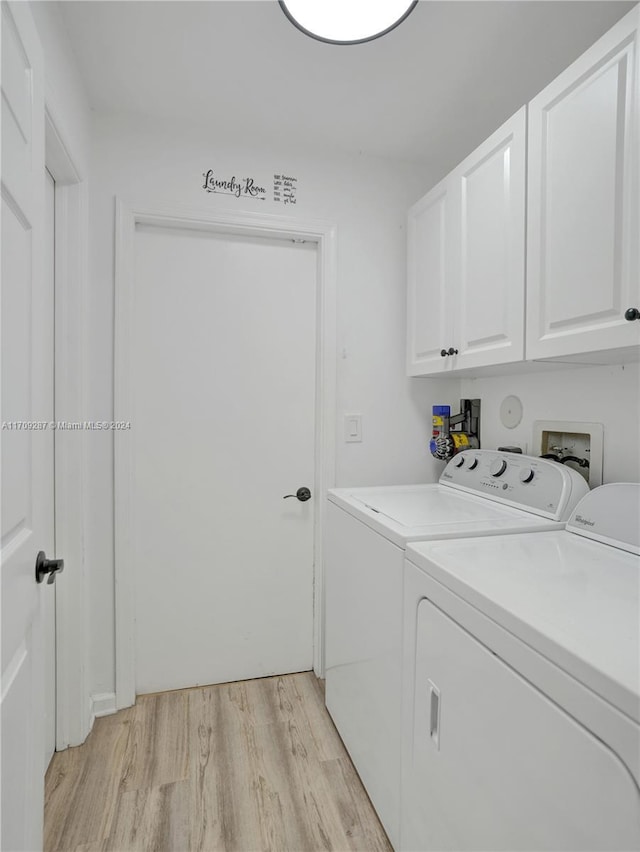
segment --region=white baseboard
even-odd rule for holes
[[[116,700],[115,693],[100,693],[91,696],[91,727],[95,719],[103,716],[116,714]]]

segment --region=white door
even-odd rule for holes
[[[640,70],[638,29],[640,10],[636,7],[529,104],[529,172],[527,290],[527,358],[541,358],[638,345],[638,323],[624,320],[627,308],[640,308],[639,235],[640,164],[638,126],[640,119]]]
[[[28,3],[2,4],[2,283],[2,538],[1,542],[2,650],[1,734],[2,738],[2,848],[8,850],[36,850],[42,846],[44,725],[43,670],[41,596],[45,590],[35,582],[35,563],[38,550],[53,556],[53,461],[50,432],[19,425],[50,420],[51,312],[42,265],[43,222],[44,120],[41,53]]]
[[[450,309],[451,289],[455,284],[453,278],[451,236],[451,182],[447,177],[411,208],[408,217],[408,268],[407,321],[408,343],[407,363],[408,375],[437,374],[450,369],[451,357],[440,354],[452,346],[452,317]]]
[[[131,361],[133,472],[131,494],[135,588],[136,693],[141,693],[311,669],[312,665],[313,552],[314,458],[316,245],[199,231],[139,226],[136,231]],[[283,497],[307,486],[313,493],[310,501]]]
[[[526,133],[526,107],[523,107],[464,161],[455,171],[453,181],[455,190],[452,194],[453,232],[458,246],[454,256],[456,272],[450,308],[455,326],[453,345],[459,352],[452,357],[452,367],[458,369],[519,361],[524,358],[525,228]]]

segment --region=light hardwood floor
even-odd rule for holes
[[[230,852],[312,852],[316,850],[392,852],[388,841],[323,703],[321,687],[311,672],[138,697],[136,706],[97,721],[85,745],[55,754],[46,776],[45,827],[45,852],[128,852],[132,850],[187,852],[223,850]]]

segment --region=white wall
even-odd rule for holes
[[[82,179],[87,178],[90,155],[91,119],[89,104],[75,60],[72,48],[57,3],[45,1],[30,4],[43,49],[45,74],[45,99],[47,108],[51,113],[65,145],[72,156]]]
[[[515,444],[532,451],[533,424],[535,420],[558,420],[602,423],[604,427],[604,453],[603,482],[640,481],[640,450],[638,438],[640,431],[640,376],[638,364],[625,365],[567,368],[545,366],[545,371],[518,376],[466,379],[461,382],[461,395],[482,398],[482,446],[486,448]],[[523,404],[523,416],[520,426],[508,430],[500,423],[499,408],[504,398],[511,394],[518,396]]]
[[[359,157],[344,157],[321,160],[286,150],[285,132],[281,149],[269,150],[249,138],[232,147],[219,147],[214,136],[197,126],[187,128],[133,117],[96,114],[93,127],[91,226],[92,283],[88,297],[88,410],[92,419],[112,419],[113,406],[114,197],[141,202],[161,201],[235,212],[245,211],[324,219],[338,225],[338,280],[337,453],[336,476],[338,484],[396,483],[434,480],[443,466],[428,455],[431,403],[456,403],[458,382],[414,380],[405,377],[405,225],[407,208],[427,189],[424,177],[417,181],[412,167]],[[114,677],[113,542],[113,444],[110,434],[92,433],[88,448],[87,557],[92,577],[91,621],[95,635],[101,638],[92,649],[93,693],[112,692]],[[202,188],[204,172],[211,167],[221,177],[253,176],[271,190],[274,172],[297,176],[297,205],[284,208],[271,198],[263,202],[207,193]],[[362,413],[364,442],[347,444],[343,441],[342,414]]]

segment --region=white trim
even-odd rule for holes
[[[83,743],[90,730],[91,718],[87,708],[88,634],[86,619],[87,595],[84,559],[84,436],[82,432],[57,432],[55,442],[55,521],[56,555],[65,559],[65,570],[56,583],[56,750]],[[55,198],[55,420],[83,420],[84,402],[83,386],[84,338],[84,289],[87,276],[88,216],[88,192],[58,129],[48,105],[45,110],[45,162],[56,183]]]
[[[132,410],[129,362],[133,283],[135,225],[142,224],[158,226],[215,230],[219,232],[285,239],[304,239],[318,243],[317,349],[316,360],[316,426],[314,564],[314,670],[319,677],[324,677],[324,595],[322,541],[326,492],[335,484],[336,418],[336,225],[321,221],[302,221],[284,216],[252,214],[222,214],[208,209],[172,204],[130,204],[116,200],[116,243],[114,339],[114,420],[128,421]],[[134,465],[129,434],[125,431],[115,431],[114,498],[115,546],[115,584],[116,708],[132,706],[135,701],[134,595],[131,546],[133,524],[131,494]]]
[[[115,663],[115,692],[117,710],[135,704],[135,657],[134,624],[135,612],[133,600],[134,589],[131,551],[131,529],[133,525],[131,514],[131,497],[133,473],[133,459],[129,441],[116,431],[114,435],[114,491]],[[129,379],[128,362],[130,346],[130,321],[132,310],[133,256],[136,214],[122,203],[116,202],[116,230],[114,332],[114,420],[129,420],[131,409],[131,389]]]
[[[324,535],[327,491],[336,485],[336,357],[337,335],[336,323],[337,263],[337,230],[334,226],[328,228],[319,239],[318,254],[317,350],[316,361],[316,459],[315,478],[317,497],[315,502],[314,535],[314,672],[320,679],[325,677],[325,656],[324,635],[325,613],[324,564]]]
[[[91,702],[90,717],[92,726],[96,718],[115,714],[117,712],[116,703],[116,698],[115,693],[99,693],[91,696]]]
[[[67,185],[80,183],[82,179],[62,137],[58,128],[50,106],[45,103],[45,154],[46,166],[58,184]]]

